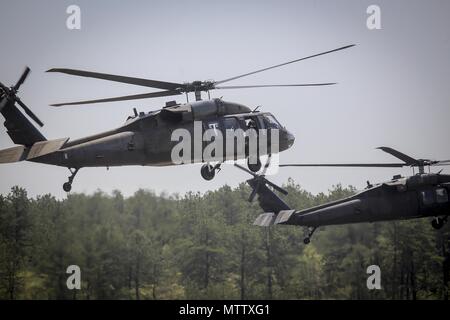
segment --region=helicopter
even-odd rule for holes
[[[392,155],[403,161],[402,163],[353,163],[345,164],[339,163],[331,164],[280,164],[280,167],[375,167],[383,168],[408,166],[412,168],[419,168],[418,173],[407,177],[396,175],[390,180],[379,184],[372,184],[368,181],[365,189],[349,197],[317,206],[301,210],[295,210],[288,205],[273,191],[269,187],[287,196],[287,191],[266,179],[264,174],[258,175],[237,164],[234,165],[251,174],[253,178],[247,181],[252,189],[249,199],[251,203],[257,194],[259,205],[265,212],[257,217],[254,224],[259,226],[286,225],[297,225],[305,228],[304,244],[309,244],[312,236],[316,229],[322,226],[369,222],[400,220],[428,217],[434,217],[431,222],[433,229],[441,229],[446,223],[450,214],[450,175],[438,173],[425,173],[425,167],[450,165],[450,160],[415,159],[390,147],[379,147],[379,149]]]
[[[231,158],[235,160],[246,158],[248,167],[253,172],[258,172],[261,167],[260,156],[289,149],[293,145],[295,138],[270,112],[261,112],[239,103],[210,98],[210,91],[216,89],[231,89],[285,87],[309,87],[334,85],[335,83],[283,84],[263,85],[227,86],[221,85],[227,82],[286,65],[343,50],[355,46],[348,45],[342,47],[286,62],[218,81],[195,81],[187,83],[176,83],[71,69],[61,68],[50,69],[46,72],[58,73],[105,80],[160,89],[164,91],[101,99],[52,104],[55,107],[131,100],[170,96],[186,94],[187,103],[179,103],[170,100],[162,109],[148,112],[139,112],[134,108],[134,114],[128,117],[125,123],[117,128],[90,136],[74,140],[67,138],[48,140],[42,134],[16,106],[16,102],[34,122],[42,128],[43,123],[22,101],[17,95],[20,87],[24,82],[31,70],[27,67],[15,85],[8,87],[0,83],[0,111],[6,120],[4,124],[10,137],[17,146],[0,151],[0,163],[18,162],[23,160],[68,168],[71,174],[63,185],[63,191],[71,192],[73,180],[80,169],[86,167],[105,167],[134,165],[151,166],[167,166],[176,164],[172,158],[172,150],[179,141],[171,141],[172,133],[177,129],[184,129],[190,134],[195,136],[195,124],[199,123],[201,132],[211,129],[215,132],[240,129],[245,130],[252,128],[257,132],[278,132],[278,141],[277,150],[271,150],[270,145],[265,148],[249,149],[247,139],[244,154],[238,154],[234,149]],[[204,157],[202,152],[199,157],[194,151],[187,163],[204,163],[199,172],[205,180],[212,180],[223,162],[230,159],[225,156],[215,164]],[[195,102],[189,102],[189,95],[193,91],[195,95]],[[208,92],[208,100],[202,100],[201,92]],[[200,141],[200,146],[203,150],[208,147],[208,143]],[[260,141],[260,134],[256,139]]]

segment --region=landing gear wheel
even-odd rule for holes
[[[67,182],[63,184],[63,190],[66,192],[70,192],[72,187],[71,183]]]
[[[71,176],[68,177],[68,182],[64,183],[63,186],[63,190],[66,192],[70,192],[72,187],[72,183],[75,177],[79,170],[79,168],[75,168],[75,169],[68,168],[71,173]]]
[[[260,160],[258,157],[256,163],[250,163],[250,156],[247,160],[247,165],[250,171],[251,170],[253,172],[257,172],[261,169],[262,165]]]
[[[312,236],[317,228],[318,227],[310,227],[306,229],[304,229],[305,233],[305,236],[303,241],[305,245],[308,245],[310,243],[311,239]]]
[[[212,180],[215,176],[215,170],[213,166],[208,164],[206,164],[201,167],[201,175],[204,179],[208,181]]]
[[[441,229],[444,225],[445,224],[445,220],[441,218],[435,218],[437,219],[433,219],[431,223],[432,227],[437,230]]]

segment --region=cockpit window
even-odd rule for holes
[[[447,190],[443,188],[438,188],[440,189],[436,189],[436,197],[437,203],[445,203],[449,201]]]
[[[265,114],[264,117],[265,122],[268,129],[280,129],[281,127],[280,123],[276,120],[274,116],[269,114]]]

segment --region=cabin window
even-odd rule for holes
[[[423,190],[425,191],[421,191],[421,197],[423,205],[426,205],[424,206],[430,205],[434,203],[434,192],[431,190]]]
[[[445,203],[449,201],[447,190],[444,188],[438,188],[440,189],[436,189],[436,197],[437,203]]]
[[[239,124],[236,118],[232,117],[230,118],[224,118],[223,121],[223,125],[225,130],[235,130],[239,128],[240,128]]]

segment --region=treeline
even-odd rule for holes
[[[127,199],[118,190],[109,195],[99,192],[91,195],[71,194],[59,201],[49,194],[30,199],[24,189],[14,187],[9,194],[0,196],[0,299],[448,299],[449,242],[450,233],[448,225],[439,231],[432,230],[428,219],[408,221],[336,226],[318,229],[308,247],[303,244],[303,232],[301,228],[290,226],[264,228],[253,226],[253,221],[261,211],[256,202],[251,204],[246,201],[251,190],[244,183],[234,190],[227,186],[205,194],[189,193],[184,196],[162,194],[157,195],[150,191],[140,190]],[[285,186],[289,193],[285,200],[296,209],[305,208],[352,194],[355,189],[336,186],[326,194],[311,195],[291,180]],[[81,269],[81,290],[69,290],[66,285],[67,276],[66,270],[69,265],[78,265]],[[368,290],[366,268],[375,264],[381,267],[381,290]]]

